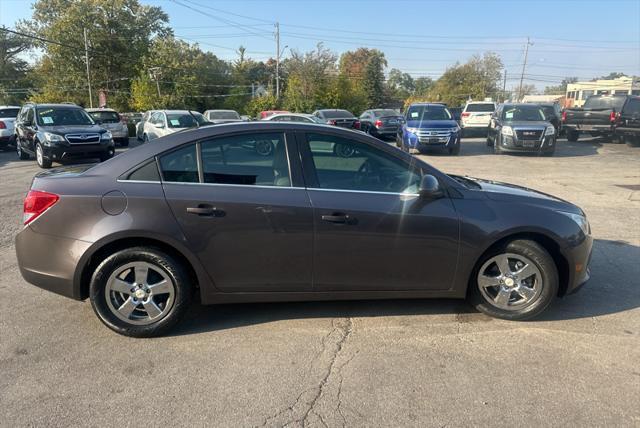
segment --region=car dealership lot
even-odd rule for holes
[[[25,284],[17,269],[12,239],[20,228],[21,201],[37,168],[34,161],[18,162],[13,152],[0,153],[0,213],[3,219],[0,237],[0,388],[0,413],[6,426],[29,425],[188,424],[228,426],[280,426],[285,424],[318,426],[409,425],[417,426],[504,425],[640,425],[640,262],[640,149],[591,141],[568,143],[562,139],[553,158],[493,155],[482,139],[463,139],[461,156],[427,155],[427,160],[445,171],[511,182],[544,191],[577,203],[588,213],[595,239],[591,282],[579,293],[556,302],[539,320],[524,323],[500,321],[477,313],[463,301],[442,300],[251,304],[198,308],[169,337],[145,340],[123,338],[104,328],[94,316],[89,304],[71,301]],[[397,269],[411,269],[416,259]]]

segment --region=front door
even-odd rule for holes
[[[362,141],[319,133],[306,133],[300,145],[305,167],[305,178],[314,212],[315,235],[314,246],[314,291],[361,291],[446,290],[451,288],[456,269],[459,243],[459,221],[451,200],[446,197],[429,201],[416,195],[423,171],[393,153]]]
[[[286,143],[285,133],[250,133],[215,138],[184,146],[161,157],[160,161],[166,198],[187,240],[187,244],[200,259],[218,289],[225,292],[311,291],[313,217],[309,200],[304,188],[293,186],[288,154],[291,149]],[[272,144],[273,150],[268,152],[256,150],[256,141]]]

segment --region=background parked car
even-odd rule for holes
[[[242,121],[240,115],[234,110],[206,110],[203,114],[207,120],[211,123],[216,124],[229,123]]]
[[[635,147],[640,146],[640,97],[636,96],[630,96],[627,100],[615,121],[615,134],[630,146]]]
[[[128,146],[129,142],[129,131],[125,120],[119,113],[112,109],[102,108],[96,108],[94,109],[85,109],[96,123],[97,124],[111,132],[114,143],[119,144],[122,146]]]
[[[442,149],[447,150],[449,154],[456,155],[460,153],[461,135],[460,128],[444,104],[436,103],[414,103],[408,107],[405,113],[404,123],[398,136],[396,144],[405,151],[413,149],[423,152],[429,149]]]
[[[555,150],[556,142],[556,130],[546,119],[545,115],[540,106],[533,104],[501,104],[491,118],[487,139],[487,144],[494,147],[494,153],[499,154],[503,152],[525,152],[542,154],[552,156]]]
[[[461,107],[447,107],[447,108],[451,114],[454,120],[460,125],[461,121],[461,116],[463,108]]]
[[[554,127],[556,131],[556,138],[559,136],[562,129],[561,113],[559,104],[555,103],[541,103],[537,104],[542,110],[545,116],[546,120],[550,122]]]
[[[186,110],[161,110],[153,113],[148,121],[144,123],[143,141],[147,142],[182,130],[198,127],[198,123],[191,113]]]
[[[213,125],[214,123],[210,122],[203,114],[196,111],[190,110],[189,112],[194,118],[199,126]]]
[[[144,131],[144,127],[145,123],[149,120],[152,114],[155,113],[155,110],[149,110],[143,114],[140,120],[136,125],[136,138],[139,140],[143,140]]]
[[[461,114],[461,126],[464,135],[468,135],[477,134],[486,135],[487,131],[492,115],[496,108],[496,104],[493,102],[468,102],[465,106]]]
[[[317,110],[312,114],[327,124],[341,127],[346,128],[352,128],[359,129],[359,122],[355,115],[347,110],[337,109],[320,109],[322,110]]]
[[[309,114],[295,113],[277,113],[260,120],[267,121],[275,121],[296,122],[311,123],[315,123],[324,124],[321,120],[314,116]]]
[[[589,96],[581,108],[577,108],[565,109],[562,115],[562,121],[567,137],[567,141],[577,141],[581,133],[587,133],[593,136],[600,136],[609,140],[613,139],[615,132],[614,126],[617,116],[630,96],[629,95],[595,95]]]
[[[98,158],[102,161],[109,159],[115,154],[115,148],[111,133],[97,124],[82,107],[71,104],[41,104],[27,103],[22,108],[16,121],[16,148],[19,159],[24,160],[28,159],[31,155],[35,155],[37,163],[41,168],[50,168],[53,161],[76,159]]]
[[[257,119],[260,120],[264,119],[272,115],[282,113],[290,113],[289,111],[281,110],[264,110],[266,111],[262,111],[258,114]]]
[[[12,143],[13,143],[15,135],[14,126],[16,118],[20,110],[20,106],[0,106],[0,149],[5,147]]]
[[[359,116],[360,129],[364,132],[381,139],[395,139],[401,128],[404,117],[394,110],[388,109],[372,109],[370,110],[366,110]]]

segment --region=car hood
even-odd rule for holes
[[[105,129],[98,125],[70,125],[68,126],[39,126],[38,130],[45,132],[50,132],[58,134],[77,133],[102,133],[106,131]]]
[[[477,184],[486,197],[492,200],[504,202],[513,202],[531,204],[546,206],[553,209],[584,215],[583,211],[575,205],[565,200],[530,188],[502,182],[468,177],[463,177],[470,180]]]
[[[454,120],[440,120],[426,121],[412,120],[408,120],[406,124],[406,128],[419,128],[423,129],[444,128],[451,128],[457,126],[457,122]]]
[[[543,121],[514,121],[510,122],[506,122],[503,124],[510,126],[514,128],[526,128],[530,129],[535,128],[533,129],[538,128],[542,129],[547,127],[550,123]]]

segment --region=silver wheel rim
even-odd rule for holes
[[[531,305],[538,299],[544,286],[540,270],[531,260],[524,256],[512,253],[504,253],[495,256],[486,261],[479,270],[477,278],[477,283],[483,297],[491,304],[501,309],[512,311],[519,310]]]
[[[40,145],[39,144],[36,148],[36,153],[37,163],[40,165],[44,164],[43,163],[43,154],[42,149]]]
[[[21,157],[21,150],[20,146],[18,142],[16,142],[16,149],[18,157]]]
[[[166,316],[172,308],[175,298],[175,285],[166,272],[158,266],[145,262],[133,262],[124,265],[115,270],[108,279],[105,289],[105,296],[109,309],[117,318],[130,324],[141,325],[146,325],[157,322]]]
[[[269,141],[257,141],[256,144],[256,149],[257,153],[263,156],[267,156],[271,154],[273,150],[273,146],[271,142]]]

